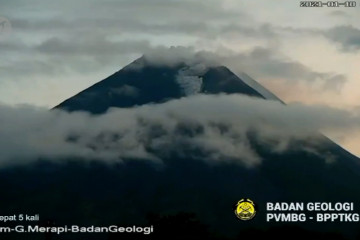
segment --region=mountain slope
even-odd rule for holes
[[[144,121],[152,137],[146,148],[164,161],[162,165],[155,164],[147,159],[124,159],[123,163],[109,165],[100,161],[84,163],[83,159],[67,159],[61,164],[53,164],[50,159],[44,159],[33,165],[0,169],[2,195],[0,202],[0,210],[3,215],[16,212],[27,213],[40,213],[41,220],[52,219],[58,224],[99,225],[117,224],[126,226],[136,224],[154,224],[157,232],[152,239],[224,239],[225,236],[232,239],[242,239],[245,230],[254,229],[265,231],[284,224],[266,222],[265,202],[284,201],[307,202],[305,201],[327,202],[350,201],[356,204],[360,202],[360,191],[357,184],[360,180],[360,168],[358,159],[331,141],[317,134],[312,139],[292,140],[288,150],[281,152],[275,151],[263,142],[259,133],[255,130],[249,130],[246,134],[248,145],[256,151],[263,160],[259,166],[249,168],[227,160],[227,156],[220,156],[218,165],[199,160],[207,156],[207,152],[200,147],[191,145],[187,142],[169,142],[175,146],[169,148],[166,155],[151,147],[151,143],[161,137],[164,132],[161,126]],[[153,65],[144,58],[140,58],[125,68],[58,105],[57,108],[69,111],[86,111],[96,114],[104,113],[111,107],[131,107],[151,103],[160,104],[171,99],[181,98],[193,94],[217,94],[221,93],[244,94],[259,98],[276,97],[248,81],[243,81],[224,66],[204,68],[201,64],[189,65],[182,63],[172,66]],[[332,223],[316,224],[312,222],[298,223],[292,225],[314,231],[321,232],[342,234],[353,239],[358,230],[358,223]],[[257,216],[249,222],[242,222],[235,217],[232,207],[239,199],[249,197],[259,206]],[[176,127],[177,136],[197,137],[204,133],[200,125],[181,122]],[[90,234],[83,239],[143,239],[143,236],[105,235]],[[232,126],[222,125],[213,125],[219,133],[231,135]],[[62,235],[60,239],[73,239],[78,237]],[[274,230],[281,237],[284,230]],[[311,239],[307,231],[304,237]]]
[[[224,66],[212,67],[199,70],[195,67],[180,63],[174,66],[159,66],[151,64],[143,57],[142,57],[114,74],[79,93],[71,98],[66,100],[54,108],[60,108],[69,111],[73,111],[82,110],[97,114],[105,112],[109,107],[131,107],[151,103],[160,103],[172,99],[181,98],[188,94],[186,83],[194,82],[194,78],[200,78],[196,93],[214,94],[223,93],[235,93],[244,94],[255,97],[264,98],[260,93],[250,87]]]
[[[264,96],[266,99],[271,100],[279,101],[283,103],[283,101],[271,92],[262,86],[248,75],[245,73],[243,72],[238,74],[241,79],[249,86]]]

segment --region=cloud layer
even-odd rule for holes
[[[11,164],[24,164],[44,158],[56,161],[72,158],[118,162],[124,159],[137,159],[148,160],[160,163],[162,159],[174,154],[193,157],[213,164],[225,162],[232,162],[247,166],[254,166],[261,163],[261,157],[251,145],[248,138],[249,130],[256,130],[264,144],[268,144],[275,151],[287,151],[287,143],[292,139],[305,139],[315,136],[314,132],[321,131],[342,131],[352,129],[359,129],[360,114],[322,106],[307,106],[299,104],[285,106],[279,102],[256,99],[240,95],[222,95],[218,96],[202,95],[196,95],[155,105],[145,105],[140,107],[128,109],[112,109],[104,115],[92,116],[83,112],[70,113],[57,110],[49,111],[45,109],[26,106],[11,107],[4,105],[0,105],[0,153],[0,162],[2,167]],[[200,155],[193,154],[200,151]]]
[[[106,0],[101,2],[80,0],[75,3],[68,0],[50,4],[44,0],[37,0],[32,3],[22,0],[13,2],[7,1],[3,3],[0,15],[10,20],[14,30],[5,41],[0,41],[0,48],[3,53],[0,57],[0,65],[1,73],[0,90],[1,101],[9,103],[28,103],[51,107],[112,73],[144,53],[172,46],[192,46],[196,51],[210,50],[230,60],[221,63],[230,67],[235,71],[245,71],[270,88],[276,89],[278,79],[289,86],[304,84],[308,92],[318,86],[316,94],[323,95],[330,91],[340,92],[345,84],[356,79],[344,69],[329,67],[319,70],[318,66],[341,54],[357,54],[359,25],[357,19],[359,8],[348,8],[346,13],[323,8],[323,14],[313,14],[306,9],[300,8],[297,3],[282,1],[281,6],[289,11],[279,11],[277,4],[270,4],[265,0],[256,0],[246,3],[230,0],[198,2],[192,1],[156,0],[151,2],[140,0],[133,1],[125,0],[118,1]],[[339,52],[332,56],[325,56],[328,51],[305,48],[304,43],[318,39],[322,42],[315,45],[339,46]],[[320,63],[316,64],[300,61],[299,56],[304,52],[312,53],[313,57],[324,56]],[[19,94],[17,90],[25,87],[30,90]],[[57,89],[51,94],[45,93],[47,88]],[[286,44],[291,44],[290,50],[283,49]],[[45,89],[40,93],[30,89]],[[347,60],[344,64],[348,65],[351,60]]]

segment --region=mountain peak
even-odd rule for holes
[[[87,111],[96,114],[104,113],[111,107],[117,107],[124,108],[153,103],[161,103],[166,101],[200,93],[205,94],[243,94],[254,97],[265,98],[265,97],[224,66],[208,66],[207,64],[199,62],[188,63],[182,62],[172,63],[168,65],[164,63],[158,64],[153,63],[143,56],[107,78],[95,84],[63,102],[55,107],[70,111]]]

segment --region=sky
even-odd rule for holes
[[[220,61],[236,73],[245,72],[288,104],[301,103],[311,106],[320,105],[346,111],[358,111],[360,107],[360,74],[358,69],[360,65],[360,2],[353,8],[301,8],[299,1],[277,0],[272,1],[264,0],[241,1],[237,0],[212,0],[200,1],[178,0],[106,0],[102,1],[88,0],[65,0],[61,1],[47,0],[0,0],[0,103],[10,106],[18,104],[27,104],[39,107],[50,108],[80,91],[112,74],[143,54],[174,46],[180,46],[191,51],[206,51],[215,54]],[[360,156],[360,130],[353,129],[345,134],[334,131],[324,133],[356,155]],[[1,27],[2,22],[6,23],[6,27]]]

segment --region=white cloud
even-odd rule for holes
[[[125,158],[145,159],[158,162],[169,154],[174,153],[181,155],[192,154],[193,157],[213,164],[221,162],[233,162],[249,166],[255,166],[261,163],[261,157],[251,145],[247,136],[249,129],[256,129],[262,141],[271,146],[274,150],[283,151],[288,147],[287,142],[291,139],[305,139],[314,136],[314,132],[322,130],[343,132],[353,128],[359,130],[360,112],[352,112],[321,106],[308,106],[297,104],[286,106],[278,102],[261,100],[240,95],[222,95],[218,96],[202,95],[197,95],[156,105],[145,105],[140,107],[128,109],[112,109],[104,115],[91,116],[87,113],[81,112],[68,113],[57,110],[53,111],[27,106],[12,107],[0,105],[0,130],[0,162],[2,166],[9,164],[21,164],[34,161],[40,158],[47,158],[56,161],[70,157],[75,157],[87,160],[96,159],[109,162],[120,161]],[[193,150],[199,150],[202,154],[194,156]]]
[[[201,76],[206,72],[207,68],[204,64],[196,64],[196,65],[188,67],[184,67],[183,69],[180,69],[176,77],[176,80],[179,85],[186,95],[192,95],[196,94],[200,92],[202,87],[203,81]]]

